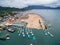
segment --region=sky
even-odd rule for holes
[[[22,8],[27,7],[31,5],[40,5],[50,7],[55,7],[53,8],[57,7],[60,7],[60,0],[0,0],[0,6],[5,7],[9,7]]]

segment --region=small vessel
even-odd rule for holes
[[[37,37],[33,36],[33,40],[36,40],[36,38]]]
[[[29,45],[34,45],[32,43]]]
[[[30,37],[30,35],[26,35],[28,36],[29,39]]]
[[[46,32],[45,35],[48,35]]]
[[[46,32],[52,37],[54,37],[50,32]]]
[[[28,32],[25,33],[28,35]]]
[[[32,33],[31,35],[33,36],[35,34]]]
[[[25,34],[23,34],[23,37],[25,37]]]
[[[11,38],[9,37],[5,38],[8,40]]]
[[[19,34],[18,34],[19,36],[21,35]]]
[[[24,34],[24,32],[21,33]]]

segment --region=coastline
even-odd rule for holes
[[[17,15],[18,19],[15,20],[13,17],[10,22],[5,22],[4,24],[8,26],[9,25],[11,25],[15,23],[26,22],[27,23],[26,27],[29,28],[30,28],[43,29],[43,30],[47,29],[46,24],[45,26],[45,22],[42,18],[42,17],[37,14],[31,13],[29,13],[23,16],[19,14]],[[13,19],[13,20],[12,21],[12,19]]]

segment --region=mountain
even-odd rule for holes
[[[1,7],[0,5],[0,11],[4,10],[5,11],[24,11],[28,9],[26,8],[22,8],[22,9],[11,7]]]
[[[29,9],[60,9],[60,7],[55,7],[57,8],[51,7],[43,6],[37,5],[34,5],[26,7]]]
[[[33,9],[60,9],[60,7],[55,7],[57,8],[51,7],[44,6],[38,5],[32,5],[21,9],[12,7],[1,7],[0,5],[0,12],[2,10],[13,11],[25,11]]]

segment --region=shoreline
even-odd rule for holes
[[[19,18],[17,19],[13,19],[16,17],[11,17],[13,18],[9,17],[11,18],[10,21],[6,22],[2,22],[4,23],[2,24],[6,26],[11,25],[16,23],[25,22],[27,23],[26,27],[29,28],[30,28],[43,29],[43,30],[47,29],[47,28],[43,19],[40,15],[32,13],[28,13],[25,15],[18,14],[15,16]]]

